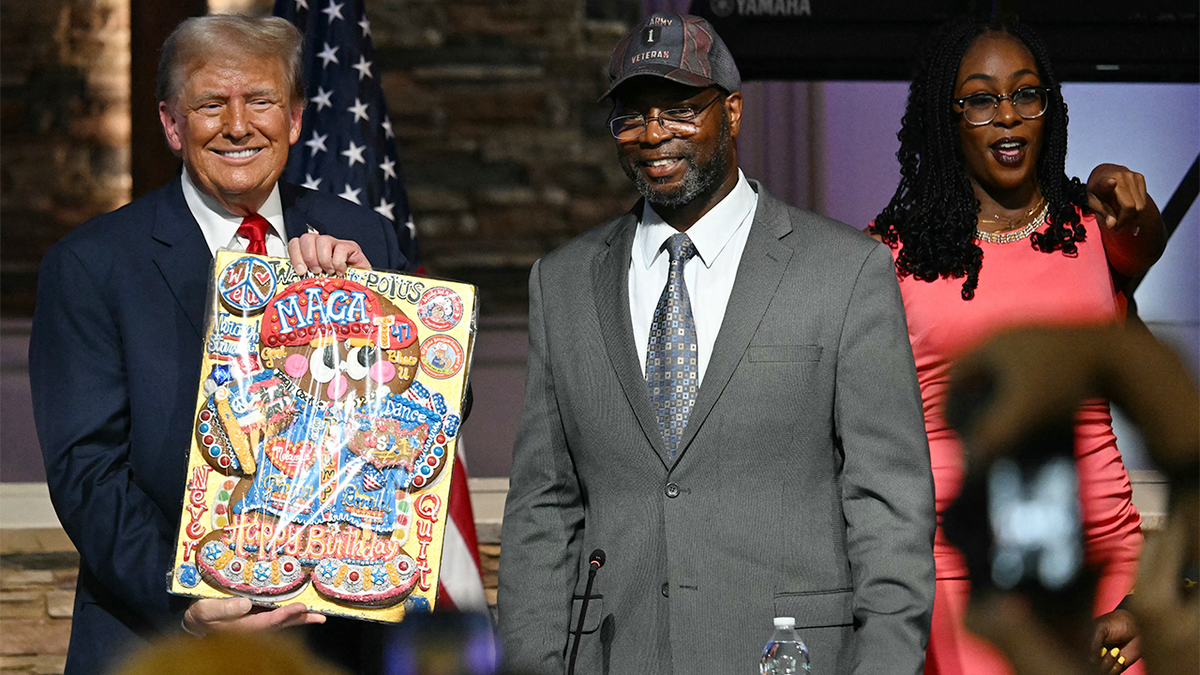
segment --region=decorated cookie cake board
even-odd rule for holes
[[[434,608],[455,448],[476,326],[477,308],[474,286],[384,272],[351,269],[343,276],[298,276],[287,260],[220,250],[216,256],[209,294],[204,353],[182,515],[169,591],[196,598],[247,597],[264,606],[300,601],[320,613],[389,622],[400,621],[407,612]]]

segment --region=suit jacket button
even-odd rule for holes
[[[664,583],[661,588],[661,592],[664,597],[669,597],[669,583]]]
[[[672,482],[666,485],[665,495],[669,498],[676,498],[680,493],[680,488],[676,483]]]

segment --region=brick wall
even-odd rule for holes
[[[636,197],[618,167],[604,123],[609,107],[594,102],[604,86],[608,54],[640,10],[638,0],[367,0],[383,83],[427,264],[436,273],[480,284],[483,311],[488,314],[524,313],[527,271],[532,262],[574,235],[629,207]],[[0,7],[0,220],[0,291],[4,316],[29,316],[33,307],[37,264],[46,248],[81,221],[129,200],[129,0],[5,0]],[[270,2],[243,2],[232,9],[269,9]]]
[[[46,248],[77,224],[91,216],[113,209],[129,199],[129,13],[127,0],[5,0],[0,6],[0,221],[0,309],[6,317],[32,314],[38,262]]]
[[[576,234],[629,207],[635,196],[615,161],[611,138],[603,125],[610,108],[595,102],[605,85],[608,55],[639,9],[634,2],[514,0],[500,1],[384,0],[367,4],[383,72],[382,81],[397,135],[402,164],[428,265],[439,273],[480,284],[482,307],[486,313],[525,313],[527,270],[534,260]]]

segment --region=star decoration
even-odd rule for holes
[[[360,205],[362,204],[358,197],[359,193],[363,190],[359,189],[352,189],[348,183],[347,183],[342,193],[337,196],[339,196]]]
[[[303,187],[314,190],[319,190],[320,183],[324,180],[320,177],[314,178],[310,174],[306,172],[305,177],[305,182],[301,184]]]
[[[355,101],[355,105],[347,108],[347,111],[353,113],[355,122],[360,120],[365,121],[369,119],[367,111],[369,104],[360,102],[360,101],[356,96]]]
[[[332,107],[331,97],[333,92],[331,91],[327,92],[322,87],[318,87],[318,94],[312,98],[312,102],[317,105],[317,112],[319,112],[326,107]]]
[[[371,36],[370,22],[364,14],[363,18],[358,24],[362,29],[364,38]]]
[[[385,158],[384,162],[378,166],[382,170],[386,177],[394,179],[397,178],[397,174],[395,170],[396,162],[390,158]]]
[[[326,41],[323,51],[317,54],[318,58],[322,59],[323,63],[323,69],[327,67],[330,62],[341,64],[336,56],[336,52],[339,50],[340,46],[330,46]]]
[[[384,216],[390,220],[395,220],[393,213],[394,205],[381,198],[381,202],[379,206],[375,207],[373,210]]]
[[[385,116],[383,121],[381,125],[385,131],[385,137],[389,139],[393,138],[394,136],[392,125],[389,118]]]
[[[405,226],[409,232],[410,239],[416,239],[417,234],[414,222],[410,216],[406,222],[405,221]]]
[[[363,153],[367,147],[366,145],[362,146],[357,146],[351,139],[349,149],[340,153],[344,156],[348,157],[349,167],[353,167],[356,162],[365,164]]]
[[[306,10],[309,9],[307,2],[307,0],[296,0],[296,10],[297,12],[302,9]]]
[[[344,19],[341,13],[341,10],[345,3],[336,3],[331,1],[329,5],[326,9],[320,10],[328,16],[331,25],[335,19]]]
[[[359,76],[360,82],[367,77],[372,77],[371,69],[373,62],[365,60],[365,56],[360,56],[360,59],[358,63],[352,66],[354,69],[359,71]]]
[[[328,134],[324,135],[318,134],[314,132],[313,137],[304,143],[307,146],[311,149],[311,155],[309,156],[315,157],[318,152],[328,151],[325,142],[328,138]]]

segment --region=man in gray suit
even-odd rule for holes
[[[685,15],[654,14],[618,43],[609,68],[615,110],[610,124],[621,164],[644,198],[632,211],[598,226],[535,264],[530,278],[530,341],[526,396],[504,518],[499,586],[499,629],[509,666],[523,671],[561,675],[570,657],[592,550],[604,549],[607,561],[595,580],[579,642],[577,673],[652,674],[753,673],[776,616],[792,616],[811,653],[814,673],[921,673],[933,598],[933,489],[919,393],[890,251],[844,224],[787,206],[738,171],[736,153],[741,114],[740,77],[727,48],[705,20]]]

